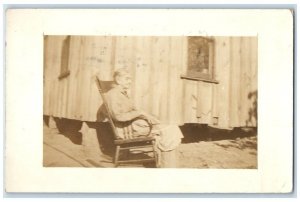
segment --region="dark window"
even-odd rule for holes
[[[202,79],[214,79],[214,40],[210,38],[206,37],[192,36],[193,37],[188,37],[188,66],[186,76],[189,77],[197,78]]]
[[[60,74],[58,78],[61,79],[67,77],[70,73],[70,72],[68,68],[69,62],[69,58],[70,42],[70,36],[68,36],[64,39],[63,43],[61,57],[61,65]]]

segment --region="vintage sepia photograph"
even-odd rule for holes
[[[257,111],[258,89],[257,81],[258,75],[258,36],[118,36],[104,35],[100,36],[70,35],[44,35],[43,74],[43,167],[153,168],[233,169],[258,169],[257,141],[258,115]]]
[[[182,193],[187,194],[218,193],[291,193],[294,188],[293,80],[294,76],[294,12],[289,9],[7,9],[5,50],[6,80],[5,187],[6,192],[39,193],[158,193]]]

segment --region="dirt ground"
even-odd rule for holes
[[[240,130],[232,132],[233,131],[210,131],[206,129],[204,133],[202,128],[197,130],[194,128],[188,127],[182,129],[185,138],[183,139],[182,144],[178,147],[177,152],[179,168],[219,168],[223,169],[242,168],[253,169],[257,168],[257,138],[256,134],[250,133]],[[87,150],[85,146],[80,143],[80,141],[62,133],[57,129],[52,129],[45,125],[44,126],[44,140],[43,144],[44,156],[44,161],[43,163],[45,167],[113,167],[111,155],[103,154],[99,149],[99,152],[91,152]],[[132,165],[129,167],[141,167],[141,165]]]
[[[238,138],[234,140],[224,140],[205,142],[207,141],[196,142],[198,143],[181,144],[179,148],[179,167],[186,168],[257,168],[257,152],[253,145],[256,144],[257,139],[255,135],[255,137],[250,137]]]

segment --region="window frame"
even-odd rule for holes
[[[200,37],[208,41],[209,46],[208,61],[208,71],[209,72],[205,73],[194,71],[189,69],[189,58],[187,55],[187,69],[185,74],[180,76],[182,77],[180,78],[186,79],[195,80],[213,83],[218,83],[217,79],[216,81],[215,78],[215,39],[212,37],[192,36],[188,36],[187,41],[188,41],[187,46],[189,47],[189,41],[190,37]],[[189,49],[188,47],[187,49],[187,53],[189,56]]]
[[[59,81],[60,80],[69,76],[70,75],[69,64],[70,46],[71,41],[71,37],[69,34],[63,41],[62,49],[61,54],[61,60],[60,73],[58,77]],[[62,58],[65,57],[67,58]]]

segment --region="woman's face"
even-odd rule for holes
[[[132,81],[132,80],[129,74],[123,74],[125,75],[121,75],[117,77],[117,80],[116,80],[119,85],[123,87],[121,88],[128,89],[129,89],[131,85]]]

